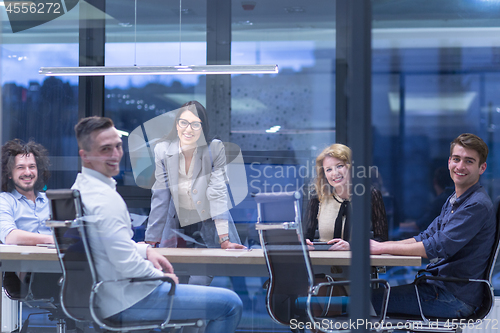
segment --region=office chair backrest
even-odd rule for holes
[[[3,283],[8,297],[25,302],[34,301],[42,299],[56,299],[55,303],[58,303],[56,295],[60,293],[57,284],[58,277],[57,274],[33,273],[29,278],[29,283],[20,280],[15,272],[4,272],[3,277]],[[73,209],[74,203],[70,200],[60,200],[51,202],[53,214],[65,214],[70,217],[56,216],[52,219],[66,220],[64,219],[74,219],[75,214]],[[55,192],[52,191],[48,191],[47,194]],[[54,209],[56,205],[58,209]]]
[[[500,202],[499,202],[496,213],[496,227],[495,240],[492,253],[489,259],[488,266],[486,272],[487,276],[484,278],[486,279],[491,282],[491,281],[493,274],[494,268],[498,255],[498,253],[500,249]]]
[[[496,261],[498,256],[498,253],[500,249],[500,203],[498,204],[496,215],[496,226],[495,239],[492,251],[489,258],[488,265],[486,270],[484,279],[491,283]],[[489,287],[485,285],[483,289],[483,299],[482,304],[475,312],[472,319],[481,319],[486,317],[491,311],[493,307],[494,301],[494,296],[493,292]]]
[[[52,228],[61,266],[63,271],[63,282],[61,290],[61,303],[66,315],[75,320],[82,321],[92,321],[92,317],[89,309],[89,300],[94,281],[94,274],[90,264],[91,260],[87,255],[86,247],[81,235],[83,231],[83,210],[79,190],[49,190],[45,193],[50,201],[50,220],[46,223]]]
[[[197,319],[178,321],[170,320],[171,311],[163,320],[151,320],[141,319],[124,327],[123,323],[101,318],[94,302],[99,288],[102,284],[119,282],[122,280],[102,281],[98,279],[90,246],[87,229],[94,216],[84,216],[82,201],[78,190],[61,189],[63,190],[49,190],[46,194],[50,201],[50,213],[51,219],[45,223],[52,228],[59,258],[63,273],[63,284],[61,290],[61,301],[62,307],[67,316],[79,321],[92,322],[95,329],[99,331],[101,326],[107,330],[128,332],[134,330],[145,330],[170,327],[179,328],[184,326],[201,327],[203,320]],[[149,283],[151,278],[132,278],[127,280],[131,283]],[[160,277],[151,279],[173,282],[169,277]],[[174,301],[173,295],[169,300],[171,309]],[[176,288],[171,288],[172,295]]]
[[[295,203],[301,197],[299,192],[282,192],[278,193],[259,193],[253,195],[257,204],[259,222],[263,222],[267,223],[274,222],[295,222],[296,218],[300,218],[300,215],[297,210],[299,206],[295,207]]]
[[[291,319],[307,318],[305,312],[296,308],[295,301],[298,297],[307,297],[308,289],[313,285],[314,277],[307,248],[303,239],[300,217],[300,192],[286,192],[284,193],[262,193],[254,195],[258,209],[258,221],[256,225],[264,252],[270,277],[266,300],[267,309],[271,317],[277,322],[288,326]]]

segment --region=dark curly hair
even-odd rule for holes
[[[30,140],[27,144],[18,139],[14,139],[6,142],[2,147],[2,191],[9,192],[15,188],[14,182],[11,178],[13,168],[15,164],[15,157],[18,155],[26,155],[33,154],[37,165],[38,178],[34,187],[35,192],[41,191],[50,177],[50,171],[48,170],[50,163],[48,156],[48,152],[42,145]]]

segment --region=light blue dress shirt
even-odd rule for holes
[[[0,193],[0,242],[5,243],[6,236],[13,230],[18,229],[34,233],[50,235],[52,231],[46,226],[45,222],[49,217],[49,210],[48,199],[44,193],[39,192],[34,203],[14,189],[12,192],[4,192]]]

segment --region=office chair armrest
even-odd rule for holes
[[[348,285],[352,282],[348,280],[341,280],[343,281],[339,281],[325,282],[319,283],[313,286],[310,291],[311,296],[317,296],[320,288],[325,287],[337,285]],[[382,279],[370,279],[371,284],[372,283],[380,283],[385,284],[386,288],[390,290],[390,286],[388,282],[386,280]]]
[[[470,279],[462,278],[448,277],[444,277],[428,275],[421,275],[414,279],[415,289],[416,295],[421,317],[424,322],[427,323],[430,321],[424,316],[420,300],[417,286],[423,281],[430,280],[434,280],[447,282],[464,283],[474,282],[485,283],[489,287],[491,291],[491,295],[493,295],[493,287],[490,282],[490,281],[482,279]]]
[[[486,280],[480,279],[470,279],[462,278],[448,277],[444,277],[428,275],[422,275],[415,278],[414,283],[417,285],[423,281],[424,280],[433,280],[449,282],[461,283],[476,282],[480,282],[490,284],[490,282]]]
[[[163,277],[137,278],[132,278],[113,280],[107,280],[98,282],[95,287],[93,291],[97,293],[99,288],[104,284],[115,283],[120,282],[127,281],[131,283],[141,282],[154,281],[159,281],[168,282],[171,284],[171,288],[169,291],[168,295],[171,296],[175,294],[176,283],[169,277],[167,276],[161,276]]]
[[[309,318],[312,322],[315,322],[314,317],[311,310],[311,298],[318,295],[319,289],[324,286],[345,285],[351,284],[349,280],[345,281],[340,281],[324,282],[313,286],[310,290],[308,294],[306,306],[307,313]],[[387,313],[388,301],[390,293],[390,289],[391,289],[390,285],[385,279],[370,279],[370,283],[374,284],[375,283],[380,283],[384,285],[386,289],[382,302],[382,306],[380,314],[380,318],[377,320],[381,323],[385,322]],[[325,331],[320,328],[321,333]],[[333,298],[338,298],[337,296],[333,296]],[[349,298],[349,296],[346,297]]]
[[[99,317],[93,310],[94,304],[94,295],[98,294],[98,289],[105,283],[113,283],[127,281],[131,283],[135,283],[153,281],[159,281],[168,282],[172,285],[167,295],[172,296],[170,299],[170,304],[168,313],[165,320],[160,324],[154,322],[144,323],[140,325],[134,324],[128,326],[129,330],[148,330],[158,328],[162,329],[169,328],[177,329],[184,326],[201,327],[204,322],[200,319],[176,320],[170,320],[173,307],[175,289],[176,285],[175,281],[171,278],[167,276],[162,276],[160,277],[143,277],[102,281],[98,282],[92,291],[90,300],[91,306],[92,317],[98,325],[103,327],[111,331],[116,331],[116,325]],[[120,332],[125,331],[123,327]]]
[[[168,282],[171,284],[171,288],[168,294],[170,296],[175,294],[175,291],[176,285],[172,278],[171,278],[167,276],[163,276],[163,277],[142,278],[134,278],[130,279],[130,282],[134,283],[135,282],[155,281],[159,280],[164,282]]]
[[[54,228],[70,228],[79,226],[79,225],[83,219],[84,218],[76,218],[72,220],[66,220],[62,221],[56,220],[46,220],[45,223],[47,227]]]
[[[319,291],[322,287],[326,287],[338,285],[349,285],[351,282],[347,280],[342,280],[344,281],[340,281],[322,282],[312,286],[309,292],[311,295],[312,296],[318,296]]]

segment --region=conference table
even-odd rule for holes
[[[167,258],[172,264],[176,274],[183,275],[245,276],[268,276],[267,268],[262,249],[240,250],[173,248],[160,248],[156,250]],[[56,250],[51,248],[30,246],[0,245],[0,271],[51,272],[61,272]],[[351,262],[351,251],[310,251],[310,257],[315,273],[327,273],[331,275],[345,275]],[[371,266],[421,266],[421,258],[413,256],[371,255]]]
[[[235,250],[210,249],[172,248],[160,248],[156,250],[167,258],[172,264],[177,275],[208,275],[219,276],[268,277],[267,267],[262,249],[253,249],[249,251]],[[52,248],[32,246],[0,245],[0,271],[27,272],[61,272],[56,250]],[[336,278],[348,275],[351,258],[351,251],[310,251],[310,257],[315,273],[324,273]],[[371,255],[371,266],[421,266],[421,258],[411,256]]]

